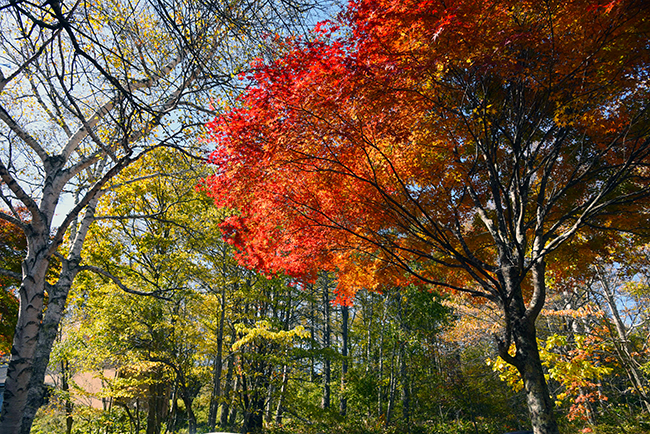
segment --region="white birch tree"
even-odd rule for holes
[[[281,1],[235,0],[107,0],[103,2],[50,0],[39,3],[22,0],[1,0],[0,5],[0,199],[3,204],[0,217],[22,229],[27,239],[28,249],[20,275],[4,269],[0,273],[20,279],[20,311],[13,343],[0,424],[0,433],[28,433],[44,393],[43,381],[51,350],[65,308],[68,292],[77,273],[83,268],[82,247],[101,194],[111,187],[112,180],[121,170],[151,151],[162,147],[182,148],[186,152],[200,157],[202,144],[193,135],[213,106],[208,102],[227,98],[235,92],[235,75],[254,53],[260,53],[264,36],[296,29],[308,5]]]

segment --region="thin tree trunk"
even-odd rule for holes
[[[263,427],[263,422],[264,400],[261,396],[257,382],[256,380],[250,384],[248,383],[246,375],[242,375],[241,379],[242,395],[244,402],[243,422],[241,430],[241,434],[246,434],[252,432],[260,432]]]
[[[400,347],[400,372],[402,391],[402,408],[403,422],[408,429],[410,426],[410,393],[408,372],[407,369],[405,344],[403,342]]]
[[[330,350],[331,344],[330,306],[329,297],[329,281],[326,281],[323,285],[323,303],[324,323],[323,346],[326,351]],[[322,377],[323,391],[321,406],[324,410],[330,408],[330,393],[331,371],[331,363],[329,354],[326,352],[323,363],[323,373]]]
[[[314,383],[315,377],[315,368],[314,345],[316,337],[315,335],[316,319],[315,307],[314,296],[314,287],[312,284],[312,293],[310,299],[310,319],[311,323],[310,332],[310,370],[310,375],[309,379],[310,383]]]
[[[644,377],[636,366],[635,361],[632,355],[635,351],[629,339],[626,327],[622,319],[609,281],[600,267],[597,267],[598,276],[602,286],[606,302],[612,316],[617,337],[614,338],[616,351],[619,356],[619,360],[623,366],[629,379],[640,398],[647,411],[650,412],[650,398],[646,391],[646,382]]]
[[[215,428],[218,409],[221,396],[221,383],[223,352],[223,341],[225,318],[226,286],[223,284],[221,294],[221,307],[220,318],[217,335],[217,354],[216,354],[213,366],[213,387],[210,402],[210,406],[208,418],[208,427],[212,432]]]
[[[174,385],[174,388],[172,392],[171,403],[171,409],[167,419],[167,421],[165,433],[175,432],[178,424],[178,382],[176,381]]]
[[[381,322],[380,331],[379,354],[379,367],[378,371],[379,376],[378,389],[378,413],[380,416],[384,414],[383,409],[383,393],[384,393],[382,385],[383,383],[384,359],[384,341],[386,313],[387,305],[386,307],[386,302],[388,299],[386,295],[384,295],[384,303]]]
[[[396,382],[394,366],[396,347],[396,342],[393,346],[393,349],[391,357],[390,372],[389,389],[388,404],[386,414],[386,423],[389,424],[391,423],[394,409],[395,396],[396,386]],[[399,365],[399,359],[398,362]]]
[[[402,407],[403,421],[407,429],[410,431],[410,398],[409,381],[407,368],[406,351],[406,339],[408,331],[404,321],[402,299],[401,292],[398,296],[398,311],[400,326],[403,335],[400,338],[400,378],[402,393]]]
[[[66,434],[71,434],[72,430],[73,422],[73,418],[72,414],[74,406],[70,395],[69,394],[69,380],[71,376],[69,368],[69,364],[67,360],[63,360],[61,363],[61,371],[62,385],[61,387],[65,397],[66,428]]]
[[[271,421],[272,416],[271,416],[273,404],[273,395],[275,391],[274,389],[275,389],[274,385],[272,382],[268,384],[266,400],[264,415],[264,419],[268,422],[266,423],[270,423],[272,420]]]
[[[234,393],[229,416],[228,421],[228,426],[234,426],[236,422],[237,418],[238,409],[237,400],[237,393],[240,388],[241,380],[241,376],[236,374],[235,379],[235,383],[233,389],[236,392]]]
[[[197,422],[195,414],[193,410],[193,397],[187,387],[182,384],[181,396],[186,408],[188,424],[188,430],[189,434],[196,434],[197,426]]]
[[[283,367],[282,384],[279,396],[277,405],[276,410],[275,420],[276,424],[282,424],[283,412],[283,404],[287,386],[288,384],[288,366],[286,363]]]
[[[367,310],[367,314],[368,316],[366,320],[367,325],[366,348],[366,362],[365,371],[367,376],[372,363],[372,336],[373,314],[373,307],[374,307],[372,295],[370,292],[368,295],[369,302],[369,306]]]
[[[139,398],[136,398],[135,405],[135,419],[136,423],[135,430],[136,433],[140,433],[141,420],[140,419],[140,402]]]
[[[208,417],[208,427],[210,430],[214,430],[216,425],[216,420],[221,396],[221,375],[222,367],[221,352],[218,347],[217,352],[214,358],[213,364],[212,387]]]
[[[192,404],[193,399],[186,399],[188,400],[184,400],[186,407],[186,408],[188,415],[188,430],[189,434],[196,434],[197,430],[197,422],[195,414],[193,411]]]
[[[341,416],[346,416],[347,410],[346,386],[348,370],[348,330],[349,310],[349,306],[341,306],[342,324],[342,349],[341,351],[342,355],[341,378],[340,405],[339,411]]]
[[[228,423],[229,409],[229,404],[228,397],[230,393],[232,386],[232,382],[234,370],[234,356],[230,355],[228,358],[228,365],[225,382],[224,391],[224,398],[222,406],[221,405],[220,423],[219,423],[221,427],[225,427]]]
[[[137,426],[135,418],[132,413],[127,404],[125,403],[119,403],[118,406],[122,407],[125,411],[129,420],[129,422],[132,427],[134,432],[137,432],[136,429]]]

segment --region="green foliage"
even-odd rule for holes
[[[303,326],[298,326],[291,330],[283,330],[275,331],[271,330],[271,323],[267,320],[261,320],[256,322],[253,327],[247,327],[242,324],[236,324],[235,329],[242,337],[232,344],[232,350],[237,351],[243,346],[257,343],[270,342],[276,343],[281,347],[287,347],[291,346],[294,339],[299,338],[305,338],[309,335]]]
[[[133,434],[134,430],[124,409],[119,407],[114,407],[108,410],[103,410],[82,406],[77,406],[73,414],[74,422],[72,434]],[[39,409],[30,434],[64,434],[66,431],[65,411],[57,404],[50,404]]]

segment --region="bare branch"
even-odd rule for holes
[[[47,46],[58,36],[61,31],[60,27],[59,29],[55,30],[51,36],[45,41],[41,45],[30,58],[29,58],[24,62],[12,73],[8,77],[4,77],[4,76],[0,71],[0,94],[6,85],[15,78],[28,68],[29,65],[41,56]]]
[[[49,157],[45,151],[35,138],[32,136],[19,125],[4,108],[0,104],[0,118],[20,139],[37,153],[42,162],[45,162]]]
[[[2,161],[0,161],[0,177],[7,186],[25,206],[32,216],[33,221],[40,223],[43,223],[39,207],[32,197],[25,192],[7,169]]]
[[[23,229],[25,228],[25,224],[20,220],[4,212],[0,211],[0,219],[4,220],[14,225]]]
[[[156,291],[148,292],[135,290],[130,288],[123,284],[119,278],[115,276],[111,273],[99,267],[90,265],[84,265],[79,267],[79,271],[90,271],[102,275],[106,277],[112,281],[122,290],[127,293],[135,295],[144,296],[148,296],[163,300],[170,301],[172,298],[159,295],[164,291]]]

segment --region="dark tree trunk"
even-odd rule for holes
[[[515,335],[518,351],[526,355],[523,362],[517,367],[523,379],[531,422],[534,434],[560,434],[553,413],[553,404],[550,397],[541,362],[537,345],[535,331],[534,330],[526,332],[522,330]]]
[[[221,396],[221,383],[223,348],[223,341],[225,318],[226,286],[223,285],[221,293],[221,307],[220,318],[217,335],[217,353],[214,360],[213,369],[213,387],[210,402],[210,406],[208,418],[208,428],[212,431],[215,429],[217,413]]]
[[[160,434],[161,430],[161,425],[167,409],[168,393],[168,386],[164,383],[160,382],[149,385],[149,391],[148,404],[147,423],[146,434]]]
[[[219,423],[222,428],[228,425],[229,408],[230,402],[228,399],[232,388],[232,384],[234,369],[234,356],[230,355],[228,358],[228,365],[225,382],[224,391],[224,398],[225,398],[221,407],[220,421]]]
[[[541,260],[532,267],[532,277],[534,289],[534,294],[527,310],[523,299],[519,276],[510,274],[513,268],[504,270],[500,276],[507,289],[507,293],[511,294],[510,299],[502,303],[503,312],[506,322],[506,339],[499,342],[499,354],[504,360],[517,368],[523,380],[529,413],[534,434],[559,434],[559,430],[554,416],[553,407],[540,358],[536,337],[535,321],[544,303],[546,291],[544,279],[545,275],[545,263]],[[508,353],[509,342],[515,342],[516,352],[514,356]]]
[[[236,422],[237,418],[238,409],[238,405],[237,393],[241,387],[241,375],[236,375],[235,378],[235,383],[233,389],[236,392],[233,395],[230,412],[228,420],[228,426],[234,426]]]
[[[245,375],[241,376],[242,395],[244,402],[244,409],[243,422],[241,430],[242,434],[261,432],[263,427],[264,399],[257,384],[253,383],[249,384]]]
[[[330,303],[329,298],[329,281],[326,281],[323,286],[323,304],[324,322],[323,347],[327,352],[330,348],[331,346]],[[323,386],[323,392],[321,406],[324,410],[330,408],[330,394],[331,372],[331,365],[330,356],[326,353],[324,357],[323,366],[322,382]]]
[[[193,403],[193,396],[190,396],[189,391],[183,391],[182,398],[186,408],[188,424],[188,430],[189,434],[196,434],[197,426],[197,422],[195,414],[192,407]]]
[[[69,394],[69,380],[71,376],[68,360],[63,360],[61,363],[61,372],[62,384],[61,388],[65,395],[65,402],[66,424],[66,434],[71,434],[72,430],[73,422],[73,418],[72,414],[74,406],[70,395]]]
[[[136,398],[135,403],[135,412],[134,410],[135,416],[134,415],[135,421],[135,432],[138,433],[140,432],[141,421],[140,418],[140,402],[139,398]]]
[[[341,306],[342,322],[342,348],[341,352],[342,356],[341,379],[341,384],[340,407],[339,411],[341,416],[345,416],[347,412],[346,384],[348,371],[348,332],[349,310],[349,306]]]

